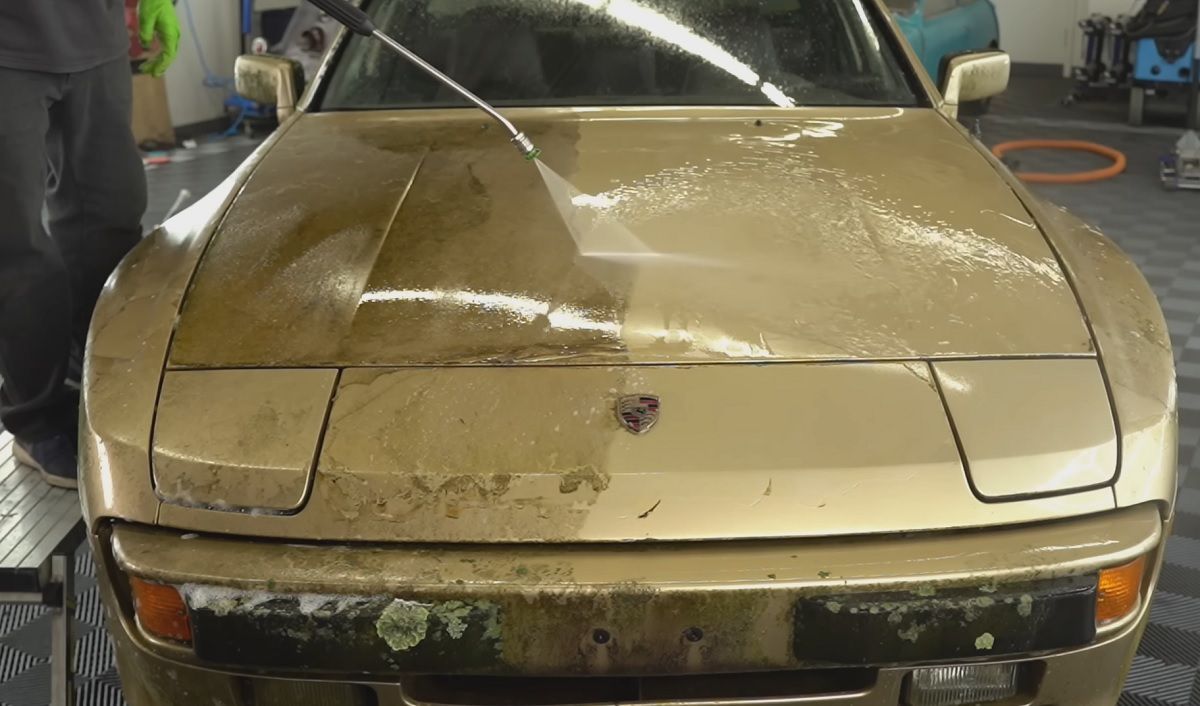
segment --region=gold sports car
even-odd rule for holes
[[[292,64],[273,57],[245,58],[238,70],[243,93],[278,105],[283,124],[225,184],[148,236],[112,278],[95,315],[86,365],[82,442],[84,502],[126,695],[130,705],[321,706],[663,704],[902,706],[1114,705],[1146,619],[1176,496],[1176,398],[1170,341],[1156,299],[1131,262],[1103,235],[1034,196],[954,120],[959,105],[1003,90],[1009,59],[995,52],[951,58],[944,87],[932,86],[878,0],[368,0],[374,22],[503,110],[543,151],[543,164],[571,185],[554,191],[484,115],[368,38],[341,36],[317,79],[301,93]],[[658,257],[581,253],[570,229],[598,221],[620,225]]]

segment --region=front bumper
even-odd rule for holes
[[[491,681],[472,679],[469,685],[456,690],[425,686],[420,690],[409,690],[397,680],[381,681],[365,676],[313,681],[315,675],[257,674],[208,669],[179,663],[149,651],[119,625],[113,625],[113,639],[127,703],[131,706],[209,706],[216,703],[237,706],[492,706],[499,703],[540,705],[598,703],[593,694],[640,693],[638,698],[609,698],[599,702],[643,706],[796,706],[901,706],[909,668],[818,671],[810,677],[793,680],[801,687],[777,696],[739,688],[763,675],[741,675],[695,678],[701,688],[712,688],[704,695],[689,687],[659,699],[640,689],[645,681],[587,678],[606,683],[575,689],[565,680],[495,678]],[[1002,706],[1114,706],[1118,701],[1124,679],[1136,651],[1145,623],[1145,615],[1116,634],[1092,646],[1025,661],[1034,677],[1016,700],[1005,702]],[[515,692],[526,696],[524,700],[501,700]]]
[[[1095,630],[1092,622],[1096,572],[1149,554],[1156,560],[1164,526],[1155,506],[1149,505],[1087,518],[993,531],[841,540],[673,545],[392,547],[301,546],[191,535],[117,524],[97,545],[107,559],[105,588],[124,677],[140,682],[128,698],[133,705],[182,702],[176,690],[181,674],[197,681],[187,691],[229,698],[259,689],[276,689],[291,706],[299,706],[301,680],[318,680],[307,688],[364,689],[379,706],[405,702],[484,703],[477,700],[406,696],[402,684],[428,687],[432,675],[453,675],[460,684],[487,683],[486,692],[526,687],[532,692],[599,689],[593,701],[621,701],[622,688],[672,701],[736,696],[769,672],[804,702],[895,706],[912,667],[963,661],[1027,661],[1024,704],[1114,704],[1147,614],[1144,604],[1119,623]],[[190,646],[168,644],[146,635],[136,623],[122,581],[126,575],[179,586],[187,599],[195,642]],[[339,703],[330,691],[312,703]],[[694,693],[703,680],[710,681],[711,693]],[[671,675],[688,677],[672,687]]]

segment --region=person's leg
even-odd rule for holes
[[[71,333],[71,293],[67,271],[58,251],[43,229],[42,215],[47,173],[47,140],[50,113],[64,77],[57,75],[0,68],[0,267],[0,379],[0,422],[26,445],[74,433],[77,401],[63,384]]]
[[[68,77],[62,100],[50,110],[50,154],[51,176],[47,197],[50,234],[61,252],[71,279],[74,336],[77,344],[83,344],[98,295],[111,272],[142,236],[141,220],[146,208],[147,195],[144,168],[131,130],[132,82],[129,62],[122,59]]]

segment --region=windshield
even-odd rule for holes
[[[482,98],[499,106],[711,105],[915,105],[918,98],[865,0],[375,0],[366,6],[378,26]],[[328,109],[409,108],[466,105],[462,98],[371,39],[354,36],[333,67],[321,107]]]

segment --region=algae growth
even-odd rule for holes
[[[430,613],[428,606],[418,603],[396,599],[386,607],[376,622],[376,632],[393,651],[406,651],[418,645],[426,638]]]
[[[447,635],[453,639],[458,639],[462,637],[468,626],[467,620],[471,613],[473,607],[460,601],[448,601],[437,606],[433,609],[432,613],[441,623]]]
[[[1018,614],[1022,617],[1029,617],[1032,612],[1032,607],[1033,601],[1032,596],[1028,594],[1021,595],[1017,610]]]

